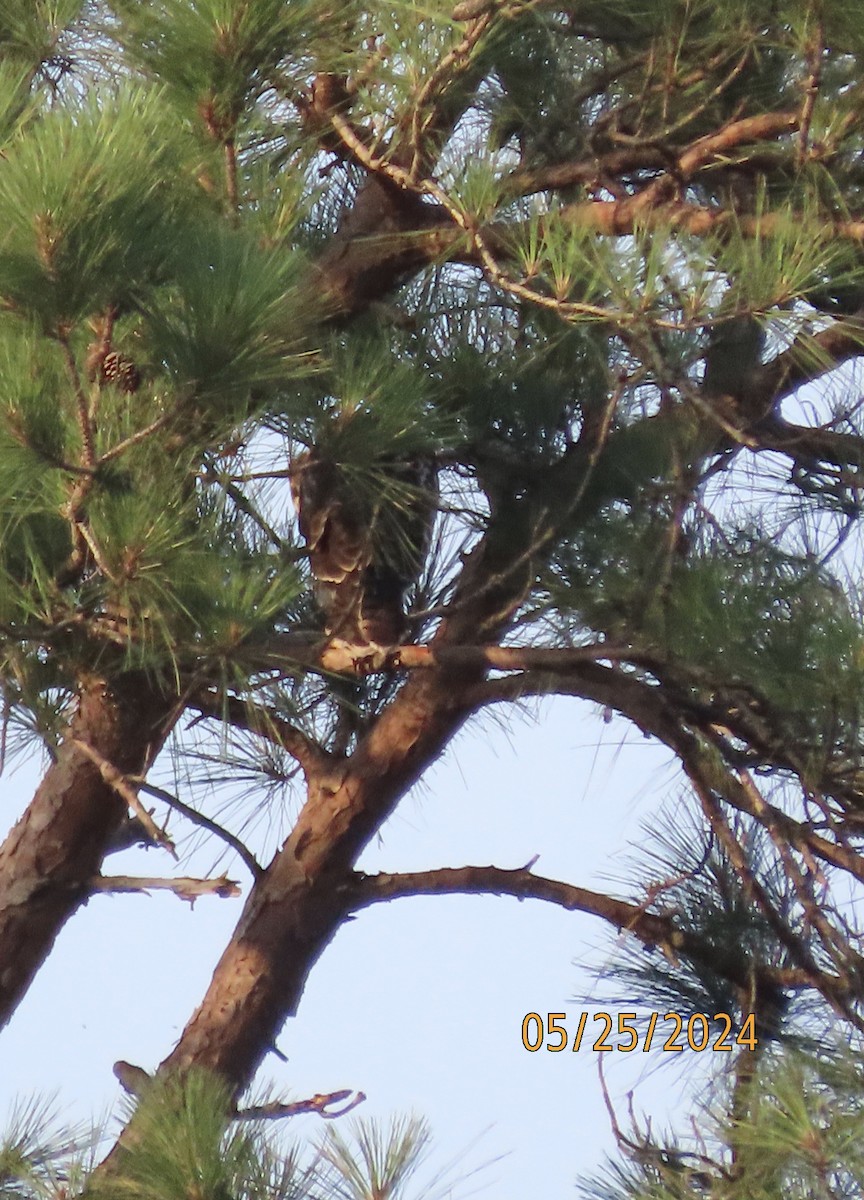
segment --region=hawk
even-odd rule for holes
[[[295,457],[291,468],[291,491],[302,536],[307,546],[315,596],[324,614],[327,634],[355,645],[393,646],[404,640],[408,626],[405,609],[405,593],[419,577],[430,545],[438,498],[437,475],[433,459],[420,455],[399,462],[391,458],[378,459],[364,481],[356,467],[340,464],[323,449],[313,447]]]

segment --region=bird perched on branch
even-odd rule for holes
[[[327,634],[351,644],[393,646],[404,640],[407,630],[405,597],[409,587],[419,579],[429,547],[438,499],[436,466],[430,456],[415,455],[398,462],[395,457],[383,457],[363,469],[337,461],[325,449],[313,447],[295,457],[291,472],[291,490],[301,533],[307,545],[316,598],[324,613]]]

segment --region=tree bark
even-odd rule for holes
[[[250,895],[238,926],[216,969],[203,1002],[189,1022],[177,1046],[159,1070],[181,1072],[193,1065],[218,1072],[238,1094],[250,1081],[287,1017],[295,1012],[309,972],[351,908],[349,883],[358,855],[407,790],[441,752],[469,714],[459,702],[460,691],[475,678],[441,671],[410,679],[349,760],[309,774],[308,798],[292,833]]]
[[[101,678],[89,678],[81,687],[76,710],[56,760],[48,769],[27,810],[11,830],[0,849],[0,1027],[5,1026],[51,948],[63,924],[87,900],[111,838],[126,816],[127,806],[115,789],[103,779],[98,767],[75,742],[84,742],[124,774],[141,774],[149,767],[168,734],[170,705],[141,675],[127,675],[110,684]]]

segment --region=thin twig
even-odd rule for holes
[[[82,444],[83,465],[92,469],[96,464],[94,429],[87,398],[84,391],[80,374],[66,334],[61,332],[57,339],[62,349],[67,370],[72,383],[76,402],[79,428]]]
[[[255,879],[259,879],[264,873],[264,869],[246,845],[232,833],[206,815],[188,805],[172,793],[137,777],[134,781],[139,789],[160,800],[194,824],[212,833],[234,850],[249,870]]]
[[[76,737],[71,739],[72,743],[82,751],[97,767],[104,781],[116,791],[140,820],[143,827],[153,842],[168,850],[175,859],[177,858],[176,848],[167,833],[156,825],[151,815],[142,804],[128,778],[96,749],[84,740]]]
[[[804,96],[801,113],[797,153],[799,167],[804,164],[809,154],[809,137],[816,103],[822,83],[822,63],[824,51],[824,29],[820,14],[807,55],[809,70],[809,74],[804,86]]]
[[[444,81],[450,88],[455,79],[469,67],[471,59],[471,54],[493,21],[493,13],[486,12],[471,22],[461,41],[443,56],[420,90],[414,102],[411,123],[410,146],[412,158],[409,174],[415,181],[419,176],[423,160],[422,137],[424,126],[422,119],[423,110],[440,84]],[[432,119],[433,113],[429,112],[426,126]]]
[[[236,220],[239,204],[237,167],[236,146],[233,136],[225,139],[224,149],[226,180],[226,188],[228,203],[232,215]]]

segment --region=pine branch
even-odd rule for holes
[[[179,414],[188,404],[188,397],[182,394],[166,411],[142,428],[118,442],[102,453],[95,464],[96,469],[101,467],[123,455],[133,448],[150,439],[157,433],[165,429],[174,422]]]
[[[857,475],[864,469],[864,441],[860,435],[840,432],[830,428],[801,426],[788,421],[777,415],[772,415],[761,422],[752,436],[760,449],[785,454],[797,464],[814,469],[827,463],[838,467],[854,469],[843,478],[851,485],[861,485]],[[860,354],[860,346],[855,354]]]
[[[732,853],[728,831],[714,795],[719,795],[734,808],[753,816],[762,826],[774,829],[790,845],[844,870],[860,881],[864,881],[864,862],[859,855],[844,845],[828,841],[803,822],[797,821],[763,799],[720,762],[694,734],[660,690],[614,668],[588,662],[580,668],[581,680],[564,681],[557,694],[563,694],[572,682],[571,694],[588,698],[616,710],[634,722],[644,732],[659,738],[677,754],[716,831]],[[856,997],[860,989],[856,972],[845,969],[838,975],[832,975],[818,966],[800,939],[776,913],[739,854],[738,868],[743,872],[745,886],[754,889],[754,894],[781,941],[799,964],[803,973],[840,1015],[864,1029],[864,1020],[858,1017],[850,997]],[[481,694],[494,695],[496,691],[512,696],[519,677],[478,684],[469,695],[476,701]],[[546,694],[550,681],[541,677],[535,694]],[[834,938],[823,930],[829,946]],[[530,687],[517,694],[532,694]]]
[[[489,680],[473,685],[465,695],[465,703],[475,706],[518,700],[530,696],[567,695],[592,701],[617,712],[629,719],[646,735],[656,737],[676,753],[687,770],[710,787],[722,787],[724,801],[763,824],[769,820],[796,849],[806,848],[823,861],[847,872],[864,883],[864,861],[855,850],[821,836],[809,824],[797,820],[763,799],[757,804],[739,779],[719,763],[714,753],[695,734],[690,714],[678,711],[665,690],[634,675],[594,662],[573,663],[571,675],[562,677],[553,674],[525,673],[505,678]],[[793,769],[787,759],[781,758],[781,766]]]
[[[430,147],[430,135],[437,140],[443,132],[440,105],[436,108],[432,102],[444,93],[452,94],[454,87],[470,69],[473,54],[492,24],[492,14],[484,13],[471,21],[461,40],[442,57],[412,100],[411,124],[406,146],[399,146],[397,157],[403,161],[410,154],[409,176],[415,180],[419,179],[424,168],[428,168],[436,146]]]
[[[501,185],[504,198],[526,197],[544,191],[558,191],[582,185],[598,184],[605,179],[617,179],[641,172],[667,170],[670,165],[670,152],[655,144],[614,149],[602,155],[567,163],[544,164],[530,169],[519,167],[503,178]]]
[[[625,203],[625,208],[633,217],[662,203],[680,190],[682,182],[689,181],[698,173],[717,160],[726,160],[733,149],[746,144],[761,144],[797,131],[799,127],[799,113],[779,111],[766,113],[729,122],[724,128],[698,139],[678,155],[674,169],[666,176],[653,181]]]
[[[95,449],[95,431],[89,403],[85,394],[81,377],[66,332],[58,333],[57,339],[62,349],[65,364],[75,397],[79,430],[82,448],[82,467],[92,471],[96,464]]]
[[[638,662],[640,656],[633,647],[606,641],[577,647],[549,648],[525,646],[428,646],[406,647],[399,651],[399,666],[425,668],[435,665],[466,666],[481,662],[494,670],[566,673],[585,662]]]
[[[713,792],[699,775],[688,771],[688,775],[700,800],[710,826],[739,877],[746,897],[761,912],[778,941],[786,950],[802,972],[808,977],[811,985],[821,990],[824,986],[820,971],[809,948],[802,939],[791,931],[752,868],[748,854],[731,828]],[[843,981],[848,988],[849,980]]]
[[[415,210],[408,195],[396,230],[386,227],[384,201],[381,206],[384,229],[376,238],[374,259],[357,232],[334,239],[319,261],[316,286],[326,293],[334,320],[343,320],[388,295],[396,280],[441,260],[488,268],[491,281],[518,297],[566,316],[631,319],[630,315],[598,306],[558,301],[508,279],[500,264],[506,262],[527,231],[514,222],[492,222],[471,234],[466,226],[470,224],[438,186],[429,184],[422,192],[438,202]],[[821,218],[790,210],[751,215],[674,199],[636,205],[639,196],[615,200],[594,200],[563,206],[555,218],[574,233],[593,234],[616,238],[632,236],[641,230],[672,235],[678,230],[695,237],[715,237],[733,228],[744,239],[783,237],[805,225],[815,233],[836,241],[864,242],[864,221]],[[402,190],[408,185],[408,175],[354,142],[348,127],[340,124],[340,130],[371,172],[384,174]],[[654,323],[660,329],[685,330],[691,326],[659,317]]]
[[[756,969],[743,952],[730,948],[723,954],[713,942],[704,941],[691,931],[680,928],[673,916],[647,911],[647,904],[638,905],[568,883],[532,874],[535,857],[522,868],[512,869],[474,865],[456,868],[440,868],[417,872],[365,874],[355,873],[345,889],[354,910],[394,899],[425,895],[510,895],[520,900],[539,899],[563,908],[597,916],[620,931],[630,933],[649,948],[659,947],[673,963],[681,956],[707,966],[740,987],[748,987]],[[809,971],[791,967],[773,967],[759,964],[759,977],[779,988],[802,990],[813,986],[813,977]],[[847,985],[839,977],[830,981],[841,993]]]

